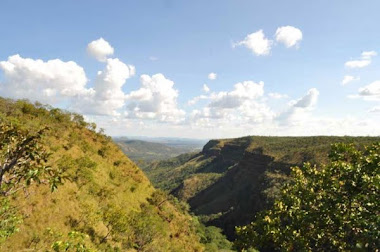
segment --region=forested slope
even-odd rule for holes
[[[51,251],[53,243],[58,250],[66,244],[83,244],[86,248],[103,251],[203,251],[204,247],[195,231],[200,227],[195,219],[188,214],[184,205],[180,205],[175,199],[154,188],[139,168],[124,155],[117,145],[112,142],[110,138],[96,131],[96,126],[85,122],[82,116],[55,109],[39,104],[33,105],[25,101],[13,101],[0,98],[0,123],[12,126],[34,135],[42,128],[47,128],[42,136],[40,143],[50,154],[46,164],[63,172],[64,182],[55,192],[51,192],[48,185],[33,183],[27,188],[6,196],[22,221],[17,226],[18,231],[6,239],[0,239],[0,251]]]
[[[144,169],[154,185],[170,192],[182,200],[186,200],[190,205],[193,212],[201,217],[205,222],[222,228],[231,240],[233,239],[235,226],[244,225],[250,222],[253,218],[255,213],[269,207],[278,194],[279,189],[288,178],[290,167],[307,162],[323,164],[327,162],[331,144],[340,142],[353,143],[359,147],[373,142],[380,141],[380,137],[327,137],[323,136],[309,137],[263,137],[254,136],[232,139],[211,140],[204,147],[202,152],[198,153],[181,155],[173,159],[157,162]]]

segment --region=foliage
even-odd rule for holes
[[[22,220],[14,206],[11,206],[8,199],[3,197],[0,197],[0,243],[1,243],[7,238],[13,234],[18,231],[17,225],[21,223]]]
[[[253,247],[263,250],[308,251],[374,251],[380,247],[380,219],[379,215],[380,189],[380,143],[375,143],[362,151],[357,149],[354,145],[341,143],[333,145],[329,157],[331,162],[320,167],[306,163],[301,167],[293,167],[291,175],[292,181],[281,190],[279,198],[271,209],[260,213],[254,222],[249,225],[237,228],[238,238],[235,245],[239,249],[245,249]]]
[[[0,243],[19,230],[17,226],[22,222],[22,218],[15,207],[11,205],[7,196],[15,193],[20,189],[24,189],[33,182],[41,183],[47,180],[50,184],[51,191],[56,190],[58,185],[62,184],[63,177],[60,171],[52,169],[49,165],[45,165],[49,156],[48,152],[40,145],[40,140],[46,128],[39,130],[36,134],[32,134],[13,125],[2,122],[0,124],[0,195]],[[32,109],[28,106],[22,108],[23,113]]]
[[[222,230],[221,229],[214,226],[204,226],[203,224],[199,223],[198,225],[197,232],[201,239],[200,240],[201,243],[205,244],[206,251],[210,252],[215,251],[229,251],[232,247],[232,243],[226,239],[226,237],[222,234]]]
[[[102,238],[101,243],[106,242],[107,238],[110,236],[115,240],[119,241],[118,240],[122,239],[123,234],[125,234],[128,228],[128,223],[127,214],[125,214],[125,211],[116,205],[111,205],[111,204],[106,206],[102,213],[103,215],[103,219],[107,228],[107,234]]]
[[[64,241],[60,240],[53,243],[51,247],[55,252],[61,252],[66,251],[71,252],[69,251],[76,252],[95,252],[95,250],[89,249],[84,242],[86,237],[88,237],[88,236],[80,232],[74,231],[72,231],[68,233],[68,239]]]
[[[40,144],[40,140],[46,128],[41,129],[36,134],[31,134],[27,131],[13,125],[12,124],[0,123],[0,193],[4,195],[10,195],[26,185],[27,187],[33,181],[40,183],[45,179],[50,183],[51,190],[54,191],[60,183],[62,184],[61,172],[46,165],[46,162],[49,156],[45,149]]]
[[[235,239],[235,226],[247,225],[257,212],[264,210],[271,206],[280,193],[280,187],[289,180],[290,167],[300,165],[306,162],[323,164],[328,162],[328,154],[333,143],[352,143],[360,149],[364,146],[380,140],[380,137],[337,137],[333,136],[295,137],[277,137],[249,136],[240,138],[211,140],[204,147],[202,152],[185,154],[171,159],[152,163],[149,167],[141,167],[155,186],[167,191],[188,203],[195,214],[202,217],[204,223],[222,228],[223,232],[231,240]]]
[[[35,251],[87,251],[93,249],[105,251],[203,251],[203,246],[200,242],[188,212],[178,208],[165,194],[155,198],[159,193],[135,164],[131,162],[102,130],[96,131],[96,125],[85,122],[82,116],[39,104],[32,104],[27,101],[14,101],[0,98],[0,122],[20,132],[13,139],[21,139],[20,136],[33,136],[39,151],[46,154],[48,158],[40,160],[40,165],[48,168],[37,173],[39,180],[35,177],[31,178],[31,182],[26,195],[19,190],[7,197],[8,205],[1,201],[1,226],[14,232],[18,227],[19,231],[10,236],[6,233],[0,234],[8,237],[0,245],[0,251],[23,251],[27,249]],[[52,194],[47,186],[40,186],[39,183],[49,183],[50,171],[61,171],[67,178],[64,184],[59,186],[59,190]],[[16,188],[24,188],[27,182],[22,179]],[[47,227],[54,231],[53,235],[46,233]],[[159,206],[154,203],[156,199],[164,202]],[[41,134],[37,133],[45,127],[49,127]],[[24,221],[20,224],[15,217],[19,217]],[[37,162],[30,158],[28,162]],[[6,174],[4,182],[9,179]],[[40,158],[44,155],[39,153]]]

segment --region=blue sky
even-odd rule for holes
[[[82,113],[112,135],[139,135],[207,138],[255,135],[380,135],[380,123],[380,48],[380,1],[223,1],[152,1],[4,1],[0,2],[0,96],[41,100],[52,105]],[[88,49],[88,44],[101,38],[112,48],[114,52],[99,62]],[[255,54],[252,49],[257,41],[244,40],[250,34],[256,34],[261,30],[270,45],[267,54]],[[291,27],[301,32],[303,38],[284,32],[285,39],[278,39],[275,34],[280,27]],[[218,74],[215,80],[207,79],[210,72]],[[195,104],[189,104],[190,100],[202,95]],[[210,92],[201,90],[205,83]],[[10,72],[9,64],[18,71]],[[345,75],[349,81],[342,85]],[[146,75],[144,86],[141,75]],[[68,64],[69,60],[75,62],[75,66]],[[348,61],[356,61],[349,67]],[[47,63],[55,58],[59,61]],[[9,58],[19,54],[19,58]]]

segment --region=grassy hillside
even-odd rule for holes
[[[169,160],[154,163],[149,167],[145,168],[146,173],[154,185],[170,192],[180,199],[188,202],[195,214],[200,215],[202,220],[211,225],[221,227],[230,238],[234,238],[234,227],[238,225],[244,225],[251,221],[255,213],[266,208],[278,194],[278,190],[287,178],[291,166],[300,165],[304,162],[319,163],[327,162],[329,149],[332,143],[343,142],[351,142],[360,146],[380,140],[380,138],[367,137],[264,137],[253,136],[234,139],[211,140],[204,147],[201,153],[185,154]]]
[[[13,101],[0,98],[0,121],[28,130],[31,134],[48,125],[49,129],[42,138],[42,144],[51,154],[47,163],[52,167],[62,169],[67,179],[54,193],[47,185],[31,185],[26,192],[21,191],[9,197],[11,205],[15,207],[23,221],[18,226],[19,231],[0,244],[0,251],[51,251],[52,243],[59,241],[61,245],[66,241],[80,239],[67,234],[72,231],[83,233],[83,243],[89,248],[104,251],[203,251],[204,248],[196,231],[202,227],[187,213],[186,206],[179,203],[173,198],[154,188],[139,168],[125,156],[109,137],[95,131],[95,125],[84,122],[81,116],[65,112],[38,104],[34,105],[24,101]]]
[[[135,162],[142,163],[151,162],[151,161],[168,159],[184,153],[193,151],[194,150],[193,146],[187,147],[183,146],[175,147],[169,146],[165,144],[153,142],[144,141],[140,140],[116,138],[113,140],[119,145],[121,149],[129,158]]]

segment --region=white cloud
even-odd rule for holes
[[[224,91],[210,94],[209,96],[202,95],[196,97],[189,101],[190,106],[202,99],[206,99],[211,101],[204,108],[193,110],[189,119],[189,123],[198,127],[217,127],[216,125],[222,127],[231,124],[248,123],[261,123],[270,120],[275,115],[271,110],[262,100],[264,92],[264,83],[262,82],[256,83],[252,81],[243,81],[245,82],[236,83],[232,91]]]
[[[310,118],[310,112],[315,106],[318,100],[319,92],[316,88],[311,88],[304,96],[297,100],[291,101],[288,108],[283,112],[278,115],[276,119],[283,125],[291,125],[302,124]]]
[[[177,104],[178,90],[174,89],[174,82],[168,79],[163,74],[159,73],[152,76],[145,75],[141,75],[140,80],[142,88],[132,92],[127,96],[130,102],[127,106],[128,112],[128,116],[131,117],[151,119],[157,119],[163,122],[178,122],[182,120],[185,115],[184,111],[178,108]]]
[[[208,79],[211,80],[215,80],[217,78],[217,74],[212,72],[208,74]]]
[[[380,99],[380,80],[376,81],[375,81],[363,87],[359,88],[359,96],[366,98],[373,99]]]
[[[347,61],[345,64],[346,67],[351,68],[363,68],[371,64],[372,58],[373,57],[377,55],[378,54],[374,51],[364,51],[363,53],[362,51],[361,58],[357,60],[355,60]]]
[[[265,103],[258,101],[248,100],[244,102],[243,103],[238,109],[242,116],[246,118],[249,124],[250,123],[261,123],[265,121],[270,121],[274,118],[275,114]]]
[[[351,68],[363,68],[367,66],[371,63],[371,60],[364,59],[362,60],[357,60],[347,61],[345,64],[346,67]]]
[[[229,92],[220,92],[212,95],[212,101],[209,106],[211,107],[228,108],[235,108],[241,106],[245,100],[254,99],[264,95],[264,84],[262,81],[258,83],[251,81],[244,81],[234,85],[234,90]]]
[[[242,45],[251,50],[254,54],[258,56],[263,55],[268,55],[270,52],[273,41],[270,40],[266,38],[263,32],[263,30],[258,31],[247,35],[245,39],[234,44],[233,47],[239,46],[243,46]]]
[[[168,79],[162,74],[157,74],[152,76],[142,75],[140,88],[127,94],[123,91],[127,79],[135,75],[135,68],[122,62],[116,58],[109,58],[109,54],[103,54],[104,69],[98,73],[93,82],[89,83],[83,68],[76,63],[71,61],[67,62],[57,59],[45,61],[44,60],[23,58],[18,55],[11,56],[6,60],[0,62],[0,95],[12,98],[26,98],[36,100],[66,109],[74,110],[85,114],[86,118],[94,121],[113,135],[134,134],[144,135],[194,137],[194,132],[200,137],[208,138],[213,137],[235,137],[243,135],[318,135],[322,134],[355,135],[380,135],[379,120],[380,106],[375,106],[359,117],[327,118],[313,116],[312,111],[316,106],[319,95],[318,89],[312,88],[304,96],[289,103],[281,113],[276,110],[283,107],[269,107],[266,103],[272,99],[288,98],[285,94],[271,93],[264,95],[264,82],[245,81],[237,83],[229,90],[218,92],[211,92],[209,87],[205,84],[202,88],[202,94],[189,100],[190,106],[201,100],[206,104],[186,114],[177,103],[179,92],[174,86],[174,82]],[[380,81],[375,81],[359,89],[357,94],[351,97],[361,98],[365,100],[380,100]],[[362,53],[360,60],[369,60],[377,54],[372,51]],[[272,104],[285,104],[288,100],[279,100]],[[344,83],[358,79],[351,76]]]
[[[296,107],[302,108],[306,108],[313,107],[317,102],[318,97],[319,95],[319,91],[315,88],[311,88],[306,95],[295,102],[293,106]]]
[[[350,75],[346,75],[345,77],[344,75],[343,81],[342,79],[341,85],[346,85],[351,82],[360,80],[360,77],[355,77]]]
[[[233,90],[228,92],[224,91],[216,93],[212,93],[209,95],[202,95],[195,97],[188,102],[189,105],[193,105],[202,99],[207,99],[211,101],[207,107],[211,107],[221,109],[228,109],[237,108],[243,105],[244,102],[248,100],[253,100],[263,96],[264,92],[264,84],[262,81],[258,83],[251,81],[240,82],[235,84]]]
[[[158,59],[158,57],[152,56],[150,56],[149,59],[151,61],[157,61]]]
[[[114,49],[107,41],[102,38],[97,39],[99,40],[95,40],[89,43],[87,47],[87,51],[89,54],[90,55],[99,61],[104,62],[106,61],[108,56],[113,55],[114,51]]]
[[[199,100],[206,99],[204,100],[209,99],[210,99],[210,96],[204,95],[199,95],[201,96],[197,96],[188,101],[188,105],[192,105],[196,104]]]
[[[207,93],[211,90],[210,89],[206,84],[203,84],[202,91],[203,89],[203,92]]]
[[[277,93],[273,92],[275,93],[270,93],[267,95],[271,98],[277,99],[288,98],[288,95],[284,94]]]
[[[73,109],[82,113],[88,114],[109,115],[117,115],[119,114],[118,110],[122,108],[125,104],[126,96],[122,90],[123,85],[125,84],[126,80],[135,75],[135,67],[131,65],[127,65],[118,59],[106,59],[106,66],[104,70],[98,72],[94,85],[94,92],[83,96],[79,96],[78,98],[72,106]]]
[[[370,59],[375,56],[377,56],[377,52],[375,51],[363,51],[361,55],[362,59]]]
[[[372,108],[368,111],[371,113],[380,113],[380,106],[376,106]]]
[[[72,61],[65,62],[57,59],[46,61],[39,59],[22,58],[20,55],[14,55],[9,57],[7,61],[0,61],[0,68],[4,74],[4,81],[0,85],[0,93],[7,97],[19,99],[27,98],[33,101],[38,101],[55,105],[65,101],[79,94],[85,94],[93,92],[86,88],[87,78],[83,68]]]
[[[275,37],[276,41],[280,43],[282,43],[288,48],[296,46],[298,46],[303,37],[302,32],[301,30],[292,26],[282,26],[284,27],[280,27],[276,30]]]

